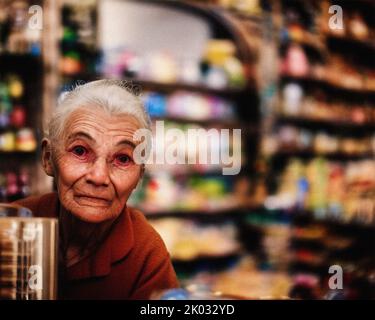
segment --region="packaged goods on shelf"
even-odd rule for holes
[[[32,128],[26,127],[26,123],[28,122],[26,110],[24,106],[25,101],[24,92],[24,82],[17,74],[6,74],[0,78],[0,152],[13,152],[17,151],[26,152],[31,152],[36,150],[37,144],[35,136]]]
[[[274,207],[293,208],[297,207],[299,208],[313,211],[319,217],[330,217],[347,221],[355,220],[367,224],[374,224],[374,205],[372,200],[375,183],[372,173],[375,169],[375,163],[371,160],[363,160],[356,162],[350,162],[346,164],[325,160],[321,158],[316,158],[304,164],[301,160],[293,159],[289,161],[281,176],[277,193],[266,200],[266,206]]]
[[[110,77],[149,81],[160,83],[183,83],[195,85],[204,85],[208,87],[217,89],[234,88],[243,88],[246,84],[246,76],[244,68],[241,62],[235,55],[235,45],[229,40],[209,40],[207,46],[206,52],[201,56],[201,61],[191,61],[181,60],[170,53],[157,51],[146,54],[138,54],[132,51],[130,48],[118,49],[114,52],[104,52],[103,70],[105,75]]]
[[[246,217],[246,223],[250,228],[243,231],[246,233],[255,233],[260,232],[261,238],[257,247],[255,239],[252,239],[253,243],[248,243],[248,251],[253,254],[256,254],[258,267],[263,270],[286,271],[290,260],[290,252],[289,248],[291,232],[291,226],[290,219],[281,218],[271,212],[264,211],[262,212],[253,212]]]
[[[312,96],[305,96],[303,90],[299,84],[293,83],[289,83],[284,86],[283,90],[280,114],[288,116],[298,117],[304,119],[316,120],[316,119],[334,122],[350,123],[357,124],[368,124],[373,125],[375,122],[374,106],[370,104],[357,104],[341,102],[339,103],[328,103],[322,94],[320,92],[320,98]]]
[[[286,272],[272,271],[260,271],[257,267],[253,257],[246,255],[235,265],[227,270],[215,273],[201,273],[186,281],[186,288],[193,290],[201,286],[208,288],[210,292],[218,294],[228,299],[252,299],[256,300],[263,299],[289,299],[289,294],[293,284],[293,280]]]
[[[30,1],[2,1],[0,4],[0,53],[24,54],[41,55],[41,49],[43,22],[43,16],[42,7],[34,4]]]
[[[236,230],[234,225],[228,223],[221,225],[201,225],[191,220],[186,219],[167,218],[149,221],[160,234],[165,242],[173,260],[184,260],[184,261],[196,259],[200,257],[210,257],[224,256],[238,253],[240,249],[240,245],[236,239]]]
[[[37,142],[33,130],[29,128],[23,128],[15,132],[11,131],[7,131],[0,133],[0,152],[34,152],[37,147]]]
[[[166,212],[179,210],[190,211],[214,212],[218,210],[237,208],[243,205],[241,196],[234,191],[235,187],[232,181],[224,176],[206,176],[201,177],[193,175],[189,175],[177,177],[165,172],[151,174],[146,178],[140,195],[134,195],[131,199],[134,205],[138,206],[146,212],[151,213]]]
[[[370,157],[375,154],[374,143],[375,136],[373,137],[369,136],[356,138],[331,134],[324,131],[313,131],[292,126],[285,125],[279,127],[276,133],[272,137],[275,141],[275,146],[272,151],[275,152],[290,153],[308,151],[320,155],[334,155],[334,154],[346,156],[366,156]]]
[[[168,95],[166,95],[155,92],[143,92],[142,96],[145,106],[151,117],[168,117],[186,120],[222,120],[227,121],[234,120],[234,107],[233,102],[216,96],[208,95],[204,95],[199,93],[183,91],[178,91]]]
[[[20,128],[24,126],[26,122],[26,113],[25,109],[23,105],[24,101],[24,84],[22,80],[18,75],[14,74],[6,74],[0,76],[0,127],[5,128],[9,127]]]
[[[87,80],[97,74],[100,62],[96,48],[96,28],[94,16],[95,16],[95,7],[92,5],[81,5],[78,3],[74,5],[72,3],[63,5],[61,16],[63,28],[62,35],[60,42],[61,55],[59,63],[59,68],[61,73],[65,78],[64,80],[69,82],[68,79],[79,80]]]
[[[18,172],[12,171],[0,172],[0,202],[10,202],[26,197],[30,195],[30,174],[27,168],[21,168]]]

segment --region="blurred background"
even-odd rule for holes
[[[346,1],[252,0],[162,1],[91,0],[77,1],[49,0],[42,1],[0,0],[0,202],[9,202],[23,197],[53,191],[53,183],[41,170],[39,142],[43,135],[43,125],[55,107],[58,94],[88,81],[104,78],[124,79],[142,99],[153,120],[163,120],[165,128],[241,129],[241,140],[232,138],[224,148],[229,151],[241,143],[241,170],[238,175],[224,176],[220,165],[149,165],[141,186],[128,202],[141,209],[165,241],[182,286],[198,292],[215,291],[230,297],[246,299],[294,298],[311,299],[344,299],[375,298],[375,37],[375,2],[370,0]],[[343,270],[343,290],[329,286],[329,267],[338,264]],[[211,149],[219,148],[220,141],[213,137]],[[194,152],[196,145],[186,145],[187,154]]]

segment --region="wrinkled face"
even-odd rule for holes
[[[96,109],[92,110],[86,108],[77,110],[70,115],[65,125],[63,137],[60,145],[52,147],[52,159],[54,175],[56,181],[60,201],[64,207],[78,218],[88,222],[97,223],[116,218],[122,211],[132,191],[136,186],[141,176],[141,166],[133,161],[133,151],[136,145],[132,138],[134,133],[139,127],[138,121],[134,117],[125,115],[114,117]]]

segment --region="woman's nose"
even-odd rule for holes
[[[86,181],[90,184],[92,184],[96,186],[108,186],[110,182],[109,174],[109,170],[105,159],[96,159],[87,175],[86,176]]]

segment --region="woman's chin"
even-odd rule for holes
[[[84,205],[77,205],[71,208],[70,212],[77,218],[85,222],[92,223],[99,223],[113,219],[117,216],[117,215],[113,213],[110,206],[105,207],[103,206],[86,205],[88,204]]]

